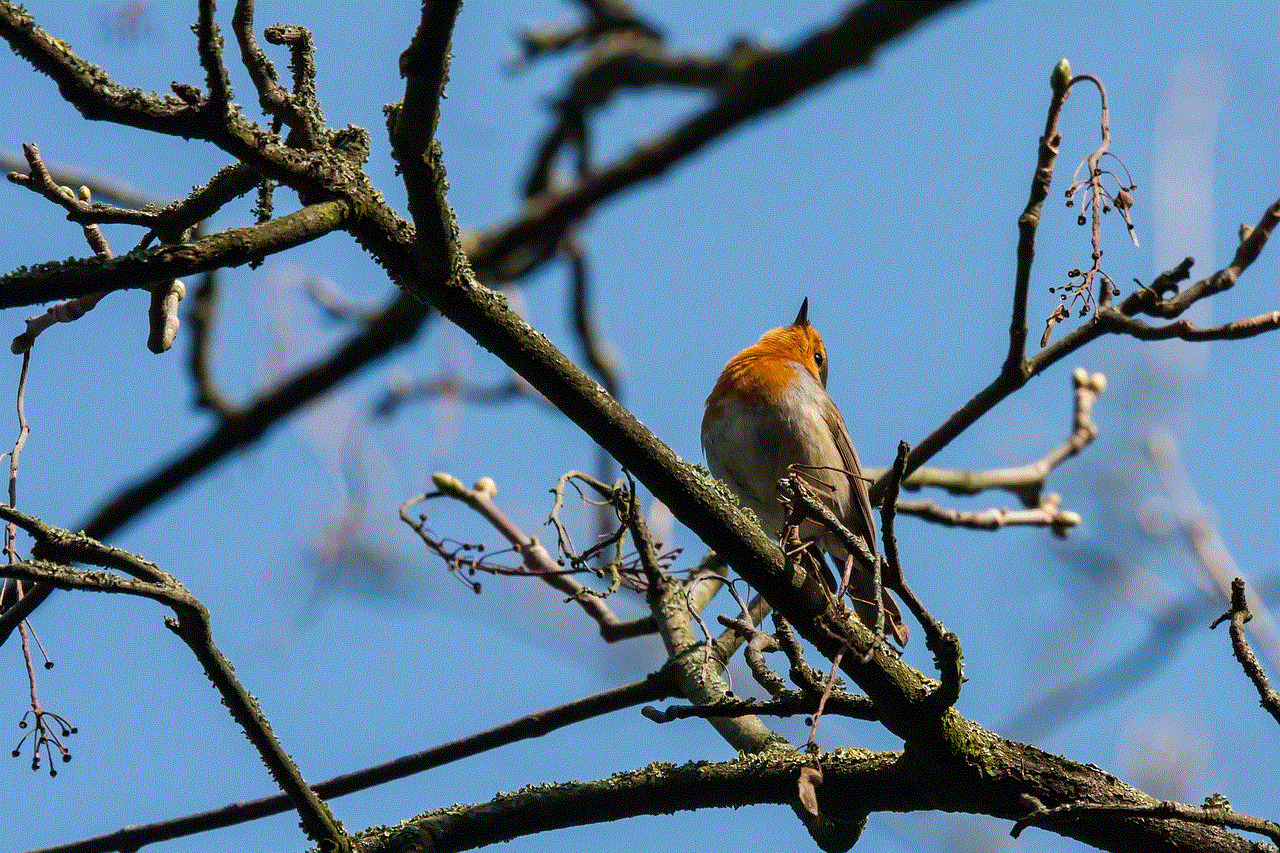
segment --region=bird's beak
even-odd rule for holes
[[[803,301],[793,326],[800,327],[807,327],[809,324],[807,316],[808,301],[806,297]]]

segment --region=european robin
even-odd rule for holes
[[[728,485],[743,505],[755,511],[766,531],[777,536],[784,524],[784,511],[775,487],[794,464],[839,520],[875,554],[875,525],[868,491],[845,422],[826,390],[828,363],[823,340],[807,319],[808,300],[804,301],[793,324],[766,331],[757,342],[738,353],[725,366],[707,400],[700,436],[710,472]],[[883,595],[886,631],[904,645],[909,633],[889,592],[872,590],[873,574],[854,557],[848,591],[862,620],[873,627],[876,619],[875,595]],[[800,530],[802,539],[817,541],[843,568],[850,556],[836,537],[808,524]],[[834,588],[834,578],[827,569],[826,581]]]

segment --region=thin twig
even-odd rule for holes
[[[81,187],[78,197],[69,187],[59,186],[43,163],[38,147],[30,143],[25,143],[23,150],[30,168],[30,176],[12,172],[8,176],[11,182],[25,186],[70,211],[91,209],[91,197],[88,187]],[[74,322],[93,308],[108,292],[104,290],[56,303],[43,313],[26,319],[26,330],[12,340],[11,351],[15,353],[28,353],[40,333],[56,323]],[[97,257],[107,259],[114,257],[112,251],[104,235],[96,224],[86,222],[81,225],[84,236]]]
[[[925,630],[927,648],[934,654],[935,662],[941,676],[941,683],[929,696],[928,703],[936,713],[940,714],[958,700],[963,680],[963,657],[958,635],[948,631],[931,615],[906,582],[898,552],[895,530],[895,507],[901,481],[906,467],[910,446],[904,441],[899,444],[898,453],[894,463],[882,507],[882,533],[885,555],[885,584],[897,593]]]
[[[1090,374],[1082,368],[1077,368],[1072,375],[1074,402],[1071,432],[1063,442],[1035,461],[1014,467],[973,471],[921,467],[915,470],[901,485],[911,492],[926,487],[937,487],[957,495],[974,495],[986,490],[999,489],[1015,494],[1026,508],[1040,511],[1023,515],[1010,510],[995,509],[975,514],[937,512],[931,503],[915,504],[899,500],[899,511],[910,514],[935,515],[944,523],[992,529],[1007,524],[1065,524],[1056,502],[1046,503],[1044,489],[1049,475],[1064,462],[1078,454],[1100,435],[1092,415],[1093,409],[1106,386],[1105,377],[1099,373]],[[881,472],[867,469],[868,475],[879,477]]]
[[[1009,526],[1050,527],[1055,535],[1062,536],[1082,521],[1080,515],[1074,511],[1062,509],[1056,496],[1046,497],[1040,507],[1033,509],[1011,509],[998,507],[981,510],[961,510],[941,506],[931,500],[911,501],[899,501],[898,510],[901,514],[908,515],[943,526],[982,530],[995,530]]]
[[[320,798],[329,800],[404,778],[526,739],[537,738],[564,727],[645,702],[659,701],[675,695],[674,683],[668,670],[659,670],[640,680],[560,705],[531,713],[490,729],[350,773],[334,777],[310,786]],[[126,827],[110,833],[44,849],[39,853],[107,853],[111,851],[133,851],[143,846],[231,826],[289,811],[293,806],[288,795],[281,793],[256,799],[239,801],[216,809],[144,825]]]
[[[1213,520],[1213,512],[1204,505],[1183,465],[1176,441],[1168,432],[1158,431],[1147,438],[1146,449],[1159,480],[1172,501],[1177,513],[1178,528],[1185,538],[1188,547],[1210,588],[1216,591],[1221,601],[1233,601],[1235,580],[1244,574]],[[1251,631],[1273,663],[1280,662],[1280,631],[1275,618],[1258,588],[1251,589],[1253,623]]]
[[[1052,93],[1043,134],[1039,139],[1036,164],[1033,174],[1028,202],[1018,219],[1019,239],[1016,251],[1015,276],[1008,349],[1002,373],[1013,373],[1021,368],[1026,358],[1026,342],[1028,334],[1027,309],[1032,267],[1035,254],[1035,241],[1044,201],[1049,193],[1061,138],[1058,128],[1060,115],[1069,93],[1070,65],[1063,58],[1050,75]],[[918,466],[909,466],[908,474]]]
[[[800,714],[808,716],[824,713],[855,719],[875,721],[878,715],[871,701],[865,696],[851,695],[839,690],[825,696],[826,701],[816,710],[814,697],[806,692],[785,691],[769,701],[730,699],[706,705],[674,705],[661,709],[649,705],[642,709],[643,716],[657,723],[693,718],[731,717],[747,715],[775,716],[784,718]]]
[[[717,617],[719,622],[726,627],[734,630],[738,636],[747,640],[744,652],[744,659],[755,681],[768,692],[771,697],[776,698],[787,691],[786,682],[768,666],[764,656],[768,652],[782,650],[776,637],[758,628],[746,619],[735,619],[722,614]]]
[[[493,500],[497,487],[492,481],[483,479],[469,490],[454,476],[436,473],[433,478],[438,489],[406,500],[400,509],[400,516],[432,550],[446,560],[452,571],[493,570],[479,558],[461,559],[425,527],[425,516],[414,517],[409,514],[413,507],[427,500],[443,497],[455,499],[472,509],[502,535],[520,557],[525,574],[537,576],[578,604],[598,625],[602,638],[609,642],[652,633],[656,629],[651,618],[627,621],[619,618],[600,596],[584,594],[589,589],[570,575],[582,569],[564,567],[558,563],[536,538],[527,534],[506,516]]]
[[[1255,226],[1241,226],[1240,240],[1232,260],[1228,265],[1179,292],[1176,286],[1172,287],[1172,297],[1164,298],[1165,290],[1160,288],[1140,288],[1124,300],[1119,307],[1122,314],[1130,317],[1142,313],[1169,319],[1179,316],[1189,307],[1204,298],[1224,291],[1232,287],[1243,273],[1259,256],[1274,229],[1280,224],[1280,199],[1268,206]],[[1189,271],[1191,258],[1182,262]]]
[[[1051,808],[1041,808],[1016,822],[1011,830],[1011,835],[1016,839],[1027,826],[1047,827],[1069,822],[1121,816],[1131,818],[1147,817],[1154,818],[1174,818],[1202,824],[1239,829],[1268,836],[1274,842],[1280,843],[1280,825],[1271,821],[1235,812],[1228,807],[1213,805],[1202,808],[1175,802],[1166,801],[1149,805],[1122,804],[1118,805],[1103,805],[1091,803],[1070,803]]]
[[[609,394],[619,401],[623,401],[621,380],[622,368],[614,351],[603,338],[591,308],[589,275],[585,252],[574,233],[566,231],[558,247],[570,264],[572,282],[570,302],[574,330],[587,364]],[[617,464],[608,452],[596,446],[596,476],[605,482],[617,476]],[[601,506],[596,515],[598,537],[606,535],[612,523],[612,517],[607,508]]]
[[[817,706],[811,718],[808,739],[806,745],[806,752],[811,755],[816,755],[821,751],[817,743],[817,731],[825,709],[835,687],[835,683],[843,657],[849,649],[847,646],[840,649],[831,659],[831,665],[819,696]],[[875,650],[873,645],[864,656],[864,663],[870,663],[870,654]]]
[[[1220,622],[1230,619],[1230,635],[1234,654],[1259,694],[1262,707],[1280,723],[1280,693],[1271,688],[1265,671],[1257,660],[1248,643],[1244,627],[1251,617],[1247,604],[1244,579],[1237,577],[1231,583],[1231,609],[1216,620],[1210,627],[1215,628]]]
[[[836,516],[833,510],[813,494],[798,473],[793,473],[777,483],[783,499],[790,507],[784,539],[784,552],[793,548],[788,537],[798,543],[798,534],[789,533],[810,519],[819,524],[831,535],[835,536],[848,553],[840,588],[841,597],[836,600],[843,604],[843,592],[853,571],[878,572],[879,558],[860,537],[852,534]],[[867,599],[875,608],[874,615],[861,617],[858,621],[864,621],[875,641],[866,647],[859,649],[859,655],[869,661],[868,655],[872,655],[881,650],[883,636],[892,635],[903,646],[910,635],[896,610],[890,611],[891,602],[884,601],[885,591],[881,584],[870,593],[881,599],[878,603]],[[821,555],[812,554],[807,558],[815,562],[821,562]],[[799,556],[804,557],[807,547],[800,550]],[[880,622],[878,634],[876,622]]]
[[[38,770],[43,756],[49,762],[49,775],[54,778],[57,774],[53,753],[56,748],[62,762],[69,762],[72,756],[62,740],[78,731],[65,718],[42,707],[38,696],[36,672],[31,647],[34,630],[25,620],[17,625],[28,681],[29,707],[19,724],[25,727],[29,717],[31,729],[12,750],[16,757],[27,740],[31,741],[32,771]],[[30,351],[24,351],[16,398],[16,410],[19,426],[18,436],[13,447],[9,452],[8,509],[15,509],[17,502],[17,485],[20,456],[31,430],[25,415],[25,392],[30,362]],[[4,548],[8,564],[12,566],[20,561],[16,540],[18,525],[13,519],[6,524]],[[23,596],[24,585],[21,579],[12,579],[12,586],[19,601]],[[46,668],[52,667],[52,663],[45,654]],[[10,584],[7,579],[0,584],[7,588]]]
[[[1087,270],[1073,269],[1068,272],[1069,282],[1066,286],[1049,288],[1050,293],[1061,290],[1059,303],[1047,319],[1040,347],[1045,347],[1055,324],[1069,316],[1072,308],[1079,304],[1078,314],[1083,317],[1096,308],[1110,306],[1112,297],[1120,293],[1113,280],[1101,269],[1102,248],[1101,227],[1102,215],[1116,208],[1125,222],[1134,246],[1138,247],[1138,240],[1129,212],[1134,203],[1133,193],[1136,186],[1123,163],[1110,149],[1111,143],[1109,110],[1105,86],[1096,76],[1085,74],[1071,78],[1067,84],[1068,92],[1076,83],[1085,82],[1093,84],[1100,94],[1101,143],[1077,168],[1066,192],[1067,206],[1074,206],[1076,194],[1084,191],[1090,210],[1089,214],[1080,213],[1076,221],[1082,226],[1087,220],[1091,225],[1092,264]],[[1125,181],[1121,182],[1118,176],[1101,168],[1100,164],[1103,157],[1112,157],[1125,171]],[[1114,193],[1108,191],[1104,182],[1105,177],[1111,177],[1118,186]],[[1101,280],[1100,292],[1096,292],[1095,283]],[[1080,178],[1080,169],[1086,169],[1085,178]]]
[[[1029,285],[1041,204],[1052,180],[1060,136],[1057,125],[1070,75],[1070,67],[1060,65],[1054,76],[1054,89],[1033,181],[1032,199],[1018,220],[1020,236],[1017,253],[1013,318],[1010,329],[1010,350],[998,375],[987,385],[915,446],[905,471],[908,477],[951,441],[1008,396],[1019,390],[1034,376],[1104,334],[1128,332],[1122,319],[1143,312],[1175,317],[1199,299],[1230,287],[1259,255],[1273,228],[1280,223],[1280,200],[1270,206],[1255,227],[1243,229],[1241,242],[1231,264],[1170,300],[1161,301],[1155,291],[1143,288],[1123,301],[1119,307],[1100,310],[1092,323],[1084,324],[1030,358],[1025,357],[1026,324],[1025,291]],[[888,474],[882,474],[870,489],[873,505],[882,498]]]
[[[198,56],[205,73],[205,82],[209,93],[208,108],[216,118],[224,116],[230,107],[232,94],[229,75],[222,58],[222,39],[215,17],[216,3],[212,0],[201,0],[198,4],[198,19],[196,28]]]
[[[276,782],[290,798],[308,835],[326,850],[347,851],[351,843],[326,806],[306,784],[300,771],[278,741],[256,700],[236,677],[233,668],[214,643],[210,616],[206,608],[171,576],[164,574],[156,581],[140,580],[102,572],[89,572],[69,566],[41,561],[29,561],[7,565],[0,571],[8,576],[68,589],[121,593],[146,597],[169,606],[176,614],[165,622],[189,647],[220,695],[224,704],[253,744]],[[113,550],[101,545],[104,560],[113,559]]]

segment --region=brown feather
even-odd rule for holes
[[[853,517],[845,520],[851,527],[851,532],[861,537],[872,554],[877,552],[875,537],[875,524],[867,485],[863,479],[860,462],[851,442],[846,426],[835,405],[831,403],[824,412],[824,419],[832,435],[841,458],[843,467],[847,473],[850,481],[851,496],[856,506],[853,509]]]

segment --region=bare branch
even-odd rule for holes
[[[329,850],[341,851],[350,850],[350,842],[325,805],[306,784],[299,770],[277,739],[256,701],[234,674],[234,669],[213,642],[210,616],[202,604],[171,576],[161,573],[151,580],[122,577],[106,572],[88,572],[62,564],[37,561],[15,563],[0,567],[0,575],[60,588],[131,594],[151,599],[169,606],[177,616],[165,622],[189,647],[220,694],[224,704],[254,745],[276,782],[286,793],[301,816],[303,827],[311,838]],[[116,550],[86,539],[85,548],[99,551],[98,562],[116,559]]]
[[[1040,507],[1032,509],[991,508],[982,510],[960,510],[940,506],[931,500],[898,502],[898,510],[902,513],[948,527],[959,527],[982,530],[996,530],[1008,526],[1051,527],[1056,535],[1062,535],[1081,522],[1079,514],[1073,511],[1061,509],[1056,495],[1045,499]]]
[[[1083,193],[1090,209],[1090,214],[1079,213],[1077,220],[1078,225],[1091,224],[1091,265],[1087,270],[1073,269],[1068,272],[1069,283],[1065,286],[1048,288],[1050,293],[1060,291],[1060,301],[1048,318],[1040,346],[1045,348],[1056,323],[1066,318],[1078,304],[1078,315],[1084,317],[1099,306],[1108,306],[1119,291],[1114,282],[1101,268],[1102,255],[1101,223],[1102,215],[1116,208],[1125,222],[1134,246],[1138,247],[1138,240],[1129,212],[1134,203],[1133,193],[1137,188],[1126,168],[1124,183],[1113,173],[1104,171],[1099,164],[1104,157],[1111,157],[1124,168],[1123,164],[1111,150],[1110,120],[1106,88],[1096,76],[1085,74],[1071,78],[1066,84],[1067,92],[1077,83],[1088,82],[1094,85],[1100,96],[1101,143],[1076,169],[1066,195],[1068,207],[1074,206],[1076,195]],[[1114,192],[1107,189],[1106,180],[1109,176],[1117,186]],[[1084,177],[1079,177],[1082,167],[1086,173]]]
[[[89,120],[107,120],[171,135],[187,137],[200,137],[204,129],[205,105],[197,96],[192,100],[174,96],[161,96],[116,84],[105,71],[81,59],[69,50],[66,44],[37,27],[32,16],[20,7],[4,2],[0,7],[0,37],[6,39],[14,50],[55,81],[63,97]]]
[[[1146,448],[1161,483],[1173,501],[1178,515],[1178,525],[1196,562],[1212,590],[1216,591],[1220,601],[1234,601],[1234,586],[1243,573],[1212,519],[1212,512],[1204,506],[1183,466],[1177,444],[1171,435],[1158,431],[1147,439]],[[1255,586],[1251,593],[1253,600],[1252,615],[1257,618],[1252,629],[1273,661],[1280,660],[1280,634],[1275,618]]]
[[[958,636],[944,628],[929,612],[907,583],[899,557],[894,527],[895,508],[901,481],[904,475],[910,448],[906,442],[900,442],[882,508],[882,533],[885,555],[884,583],[900,595],[905,604],[925,630],[927,648],[934,654],[935,664],[941,676],[941,684],[929,693],[926,705],[935,713],[940,714],[955,705],[959,697],[963,680],[963,654]]]
[[[566,569],[551,556],[538,540],[518,528],[495,504],[496,486],[486,477],[467,490],[456,478],[446,474],[436,474],[433,478],[438,489],[409,499],[400,507],[400,516],[434,552],[444,557],[454,573],[493,569],[478,557],[458,560],[442,540],[430,533],[425,526],[425,514],[414,518],[409,515],[410,509],[421,502],[445,496],[460,501],[477,513],[506,539],[521,559],[526,574],[540,578],[578,604],[598,625],[602,637],[609,642],[651,633],[656,629],[651,618],[628,622],[621,620],[599,595],[590,595],[588,589],[569,573],[581,569]]]
[[[1183,319],[1161,326],[1152,326],[1138,319],[1127,317],[1115,311],[1105,310],[1099,314],[1098,321],[1112,331],[1128,335],[1140,340],[1158,340],[1179,339],[1189,341],[1235,340],[1250,338],[1280,328],[1280,311],[1273,311],[1260,315],[1210,327],[1200,327],[1188,320]]]
[[[706,705],[688,705],[670,706],[660,710],[649,706],[642,710],[645,717],[657,723],[664,723],[683,719],[725,717],[749,715],[788,717],[800,714],[808,716],[816,714],[815,697],[806,693],[787,691],[768,701],[729,699]],[[846,694],[834,693],[828,697],[824,707],[824,713],[856,719],[869,720],[879,719],[868,697]]]
[[[72,212],[92,209],[90,191],[82,186],[78,195],[68,187],[58,185],[42,161],[38,147],[33,144],[24,144],[23,148],[30,170],[30,176],[11,171],[8,176],[11,182],[26,187]],[[107,291],[100,291],[54,304],[42,314],[27,318],[25,331],[13,340],[10,350],[16,354],[29,352],[39,334],[54,324],[73,322],[95,307]],[[107,241],[96,224],[82,224],[83,235],[98,258],[111,259],[113,254]]]
[[[722,87],[717,102],[665,135],[637,147],[630,155],[565,189],[551,188],[529,199],[525,217],[485,236],[479,243],[479,252],[496,257],[549,257],[565,228],[600,203],[624,188],[655,177],[740,125],[778,108],[843,71],[861,66],[870,61],[877,48],[953,4],[947,0],[903,6],[887,0],[873,0],[853,6],[840,20],[816,32],[788,52],[764,52],[737,69],[731,84]]]
[[[1257,226],[1242,231],[1243,238],[1232,264],[1168,302],[1158,302],[1154,291],[1143,289],[1126,299],[1118,309],[1108,308],[1096,313],[1093,322],[1084,324],[1029,359],[1025,359],[1025,304],[1024,283],[1028,282],[1034,253],[1034,235],[1039,222],[1040,191],[1049,185],[1060,135],[1055,131],[1064,93],[1056,88],[1050,106],[1046,135],[1041,139],[1041,153],[1033,183],[1032,201],[1019,219],[1020,235],[1010,352],[998,376],[920,442],[913,451],[906,470],[908,477],[929,459],[1001,401],[1025,385],[1032,377],[1104,334],[1128,331],[1123,320],[1139,312],[1162,313],[1175,307],[1178,314],[1199,298],[1229,287],[1258,256],[1271,230],[1280,220],[1280,200],[1267,209]],[[873,504],[882,497],[887,475],[881,475],[870,490]]]
[[[928,486],[940,487],[953,494],[968,495],[991,489],[1002,489],[1017,495],[1027,510],[1013,510],[998,508],[976,511],[961,511],[943,508],[930,501],[898,501],[898,511],[948,526],[959,526],[991,530],[1010,525],[1048,526],[1061,535],[1081,521],[1077,513],[1061,509],[1058,496],[1043,493],[1048,476],[1057,467],[1080,452],[1098,436],[1098,429],[1092,418],[1092,409],[1106,386],[1105,377],[1099,373],[1090,375],[1082,367],[1073,371],[1074,401],[1072,432],[1064,442],[1040,459],[1022,466],[974,472],[923,467],[916,469],[903,485],[913,491]],[[876,472],[868,470],[869,476],[877,476]]]
[[[319,798],[329,800],[407,777],[526,739],[539,737],[569,725],[646,702],[657,701],[674,695],[674,685],[668,671],[660,670],[640,680],[554,707],[537,711],[490,729],[360,770],[334,777],[310,786]],[[125,827],[114,832],[44,849],[40,853],[100,853],[135,850],[139,847],[235,825],[289,811],[293,806],[288,795],[282,793],[256,799],[239,801],[220,808],[145,825]]]
[[[1069,93],[1070,64],[1063,58],[1051,73],[1052,93],[1044,131],[1039,140],[1037,152],[1037,162],[1033,174],[1028,202],[1018,219],[1019,239],[1016,251],[1015,279],[1008,349],[1002,373],[1012,373],[1020,369],[1026,357],[1026,342],[1028,334],[1027,304],[1031,273],[1035,252],[1035,236],[1037,232],[1044,200],[1048,195],[1052,180],[1061,137],[1058,125],[1061,112]],[[918,463],[908,467],[908,475],[918,467]]]
[[[1151,805],[1100,805],[1086,802],[1065,804],[1054,808],[1042,808],[1016,822],[1010,834],[1016,839],[1027,826],[1052,826],[1068,822],[1096,820],[1101,817],[1143,817],[1162,818],[1175,817],[1182,820],[1214,826],[1231,827],[1265,835],[1280,844],[1280,824],[1232,811],[1228,804],[1224,806],[1206,803],[1206,807],[1199,808],[1179,803],[1167,801]]]
[[[223,267],[235,267],[300,245],[325,235],[342,226],[353,213],[347,201],[333,200],[318,203],[261,224],[245,228],[231,228],[190,243],[162,246],[149,252],[132,253],[105,262],[98,258],[57,262],[16,270],[0,277],[0,309],[61,299],[75,298],[100,291],[150,287],[155,282],[181,278]]]
[[[225,115],[230,107],[232,92],[228,72],[222,58],[223,40],[215,19],[215,0],[200,0],[198,7],[198,20],[196,29],[197,41],[197,51],[206,76],[206,83],[209,93],[209,107],[217,116]]]
[[[1203,298],[1222,292],[1232,287],[1241,275],[1259,256],[1271,233],[1280,222],[1280,199],[1268,207],[1255,226],[1241,226],[1239,244],[1231,263],[1212,275],[1200,280],[1179,294],[1174,286],[1172,298],[1165,299],[1163,290],[1152,287],[1139,289],[1125,299],[1119,308],[1123,314],[1131,317],[1140,313],[1172,319]]]
[[[1251,617],[1247,604],[1244,579],[1236,577],[1232,582],[1231,595],[1231,609],[1212,624],[1211,629],[1222,621],[1229,619],[1231,623],[1230,633],[1234,654],[1259,694],[1262,707],[1280,723],[1280,693],[1271,688],[1265,671],[1255,657],[1248,643],[1244,627]]]

